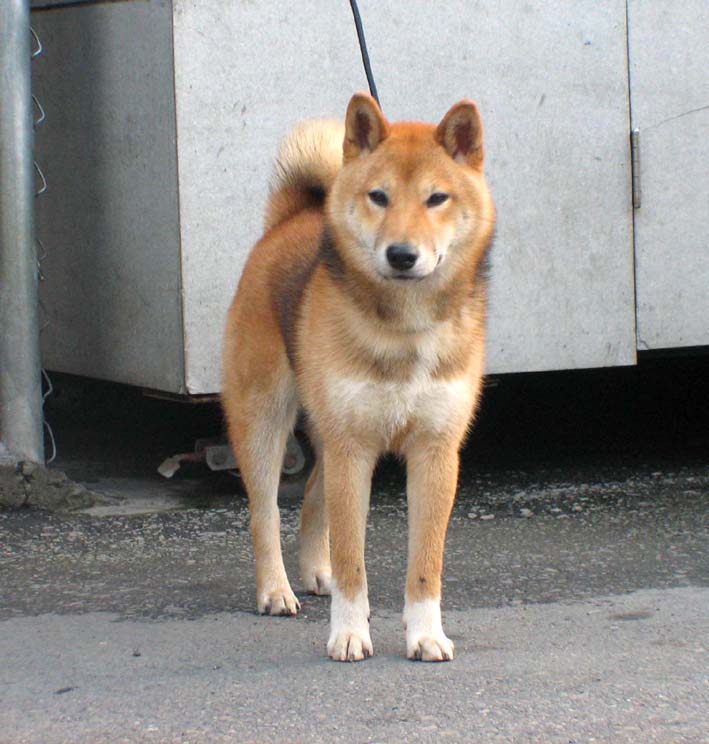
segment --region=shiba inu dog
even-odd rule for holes
[[[359,92],[350,100],[344,124],[321,119],[298,126],[281,145],[265,219],[265,232],[248,259],[228,315],[225,337],[223,402],[230,438],[248,494],[256,569],[257,606],[260,613],[295,615],[300,607],[286,575],[281,553],[277,493],[285,445],[299,409],[304,410],[317,461],[306,485],[300,531],[300,568],[305,591],[331,595],[331,627],[327,650],[332,659],[355,662],[372,654],[364,547],[372,474],[379,455],[390,450],[406,458],[409,541],[404,616],[407,657],[429,661],[453,659],[453,645],[442,629],[440,606],[444,540],[457,486],[459,449],[477,406],[483,379],[486,301],[484,261],[493,234],[495,209],[483,175],[483,129],[477,106],[466,99],[453,106],[437,126],[420,123],[389,123],[372,97]]]

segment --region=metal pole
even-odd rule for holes
[[[30,0],[0,0],[0,440],[15,458],[44,463],[40,349],[39,344],[37,268],[34,241],[33,133],[31,87]]]

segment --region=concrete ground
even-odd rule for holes
[[[709,742],[709,448],[707,362],[650,362],[635,370],[503,378],[489,390],[479,425],[463,458],[460,492],[449,529],[444,594],[444,625],[456,645],[456,660],[438,666],[405,660],[401,620],[406,544],[404,474],[396,461],[385,461],[375,477],[367,552],[375,657],[358,664],[337,664],[326,659],[328,599],[300,595],[303,607],[298,619],[256,616],[246,500],[237,478],[188,465],[169,482],[154,474],[159,461],[220,426],[215,412],[142,399],[132,391],[60,378],[50,415],[59,444],[59,464],[71,478],[103,496],[103,502],[73,513],[20,508],[0,511],[0,742],[395,742],[447,740],[465,742]],[[284,483],[282,505],[284,551],[291,580],[298,594],[297,525],[301,479]]]

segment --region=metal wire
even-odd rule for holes
[[[39,196],[45,193],[48,187],[46,179],[43,172],[40,167],[36,160],[32,162],[37,173],[40,177],[42,182],[42,186],[41,186],[39,191],[35,192],[35,196]]]
[[[40,251],[37,256],[38,263],[40,263],[46,258],[47,254],[46,248],[44,247],[43,243],[40,238],[35,237],[35,241],[37,245],[40,249]]]
[[[52,449],[52,453],[51,457],[47,458],[45,464],[49,465],[56,459],[57,453],[56,443],[53,431],[51,426],[45,418],[43,422],[51,443]],[[47,389],[42,396],[42,401],[43,407],[46,400],[54,391],[53,385],[49,376],[45,369],[42,369],[42,375],[47,385]]]
[[[57,454],[57,450],[56,443],[53,431],[49,423],[44,419],[43,423],[49,437],[52,448],[52,453],[50,457],[46,459],[45,464],[50,465],[56,458]]]
[[[51,445],[51,456],[45,459],[45,464],[49,465],[57,458],[57,448],[54,433],[44,414],[44,407],[47,399],[54,391],[54,387],[47,371],[42,367],[41,373],[46,385],[46,389],[42,394],[42,403],[43,425]],[[38,278],[40,282],[45,280],[42,264],[47,255],[47,251],[41,239],[35,235],[35,242],[38,249],[36,261]],[[34,129],[43,124],[46,119],[46,113],[41,103],[36,95],[32,94],[32,100],[39,114],[38,118],[34,120]],[[39,190],[35,192],[36,198],[46,193],[48,189],[48,184],[45,176],[38,162],[34,159],[33,164],[42,184]],[[41,299],[37,302],[42,318],[39,331],[41,335],[49,324],[49,316]],[[44,49],[38,34],[30,27],[31,34],[37,46],[32,53],[30,58],[35,59],[43,53]]]
[[[37,45],[37,48],[33,51],[31,55],[31,59],[35,59],[43,53],[43,47],[39,38],[37,34],[34,29],[30,25],[30,32],[33,38]]]
[[[46,114],[42,106],[37,97],[33,93],[32,99],[39,112],[39,118],[34,120],[34,126],[35,128],[39,126],[44,122],[46,118]]]
[[[42,262],[47,254],[46,250],[41,240],[37,237],[35,237],[35,242],[39,250],[36,256],[36,263],[38,279],[41,282],[45,280],[45,277],[42,270]],[[41,299],[39,302],[41,308]]]

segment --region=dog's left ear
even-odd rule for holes
[[[443,118],[435,132],[435,140],[442,145],[452,158],[462,164],[466,164],[478,170],[482,169],[484,158],[483,131],[482,121],[477,105],[472,100],[462,100],[454,105]]]
[[[353,96],[348,106],[345,122],[345,137],[343,145],[344,163],[373,151],[389,134],[390,125],[383,115],[375,99],[367,94],[359,92]]]

